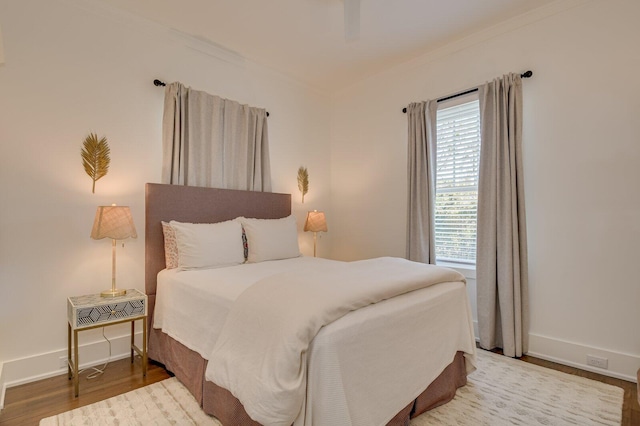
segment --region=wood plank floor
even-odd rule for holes
[[[621,426],[640,426],[640,406],[638,403],[638,395],[636,383],[614,378],[568,366],[563,365],[525,355],[520,359],[523,361],[552,369],[574,375],[587,378],[611,385],[617,386],[624,389],[624,394]],[[498,349],[492,352],[501,353]]]
[[[72,383],[65,374],[7,389],[4,404],[4,408],[0,413],[0,426],[21,426],[38,425],[41,419],[121,394],[171,377],[162,365],[149,362],[147,376],[143,378],[140,358],[136,356],[135,363],[131,363],[129,358],[111,362],[106,369],[104,374],[92,379],[85,378],[92,371],[87,371],[80,375],[79,397],[75,398]]]
[[[110,363],[104,375],[92,380],[86,380],[86,373],[81,376],[79,397],[74,399],[72,383],[63,375],[7,389],[5,400],[5,407],[0,414],[0,426],[21,426],[38,425],[40,419],[99,401],[171,377],[161,365],[150,363],[147,377],[143,379],[139,359],[132,365],[128,358]],[[623,407],[623,426],[640,426],[640,407],[637,400],[637,389],[635,383],[624,381],[527,356],[523,356],[523,361],[568,373],[592,379],[623,388],[625,392]]]

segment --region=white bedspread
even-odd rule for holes
[[[452,270],[390,258],[384,258],[350,263],[333,263],[312,268],[303,273],[289,272],[267,277],[244,291],[232,306],[210,357],[206,378],[229,390],[240,400],[251,417],[265,425],[311,424],[316,425],[371,425],[384,424],[409,401],[417,396],[451,362],[456,351],[462,350],[470,354],[468,367],[473,368],[474,343],[469,306],[461,275]],[[441,289],[443,297],[429,297],[439,303],[426,310],[421,304],[411,315],[398,315],[397,300],[404,301],[409,307],[414,291],[445,282]],[[335,338],[344,344],[321,347],[311,343],[321,327],[338,319],[353,310],[346,333],[354,337],[357,347],[345,340],[339,326],[333,328],[328,339]],[[341,386],[330,385],[329,389],[339,389],[344,395],[326,396],[329,400],[339,400],[337,405],[328,405],[323,410],[321,391],[328,380],[339,380]],[[376,337],[367,321],[357,328],[352,322],[369,317],[365,311],[371,308],[376,304],[377,325],[381,326]],[[322,364],[326,368],[333,358],[336,364],[330,366],[332,377],[322,377]],[[433,330],[429,323],[411,324],[415,320],[435,321],[442,329]],[[382,378],[388,377],[390,382],[381,381],[379,371],[371,370],[378,365],[386,370]],[[443,302],[454,295],[458,299],[452,305]],[[389,303],[378,309],[379,302],[387,299]],[[388,306],[390,317],[380,316]],[[316,356],[324,359],[319,364],[312,361]],[[340,417],[333,419],[330,413],[335,411]],[[450,319],[454,326],[443,324]],[[422,328],[431,330],[423,334]]]
[[[328,264],[336,261],[309,257],[299,257],[290,259],[252,264],[246,264],[216,269],[184,270],[174,269],[161,271],[158,276],[157,293],[153,327],[161,330],[190,349],[195,351],[208,360],[231,306],[241,293],[256,282],[268,276],[294,269],[306,267],[311,264]]]
[[[457,351],[464,351],[468,374],[475,368],[475,342],[472,318],[465,285],[461,282],[450,282],[411,292],[352,312],[320,330],[310,347],[306,398],[302,409],[295,422],[294,426],[367,426],[386,425],[393,416],[424,391],[428,385],[451,363]]]

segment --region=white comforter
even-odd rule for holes
[[[267,425],[316,424],[306,400],[310,391],[307,387],[307,363],[311,342],[322,327],[359,308],[440,283],[465,281],[463,277],[455,271],[407,261],[402,259],[383,258],[349,263],[336,263],[314,267],[310,270],[277,274],[264,279],[244,291],[232,306],[209,359],[206,378],[231,391],[243,404],[249,415],[258,422]],[[384,394],[392,395],[372,409],[371,395],[360,396],[367,410],[357,404],[339,412],[349,412],[348,418],[340,418],[340,424],[384,424],[411,399],[416,397],[451,361],[456,350],[462,350],[471,355],[469,367],[473,365],[473,335],[467,299],[463,294],[461,307],[451,315],[467,317],[460,321],[455,321],[454,329],[443,328],[448,333],[456,333],[442,340],[443,349],[426,347],[418,341],[416,352],[428,354],[432,368],[425,367],[426,376],[422,376],[409,366],[405,370],[418,377],[414,378],[401,374],[403,381],[401,385],[390,383]],[[341,370],[342,381],[359,382],[353,389],[366,390],[367,373],[358,370],[357,365],[373,365],[359,359],[366,351],[359,350],[349,354],[341,353],[341,363],[354,366],[354,371]],[[384,352],[380,355],[386,362],[401,368],[397,361],[416,358],[415,352],[408,357],[386,357]],[[413,366],[419,370],[425,359],[418,359]],[[369,376],[376,376],[376,371],[369,371]],[[318,374],[311,369],[308,374]]]
[[[239,265],[230,267],[209,269],[189,270],[170,269],[161,271],[158,276],[158,286],[156,303],[154,311],[154,328],[160,329],[179,342],[198,353],[206,360],[210,355],[231,307],[240,294],[252,285],[266,277],[294,269],[306,268],[312,265],[326,265],[336,262],[331,260],[309,257],[299,257],[290,259]]]

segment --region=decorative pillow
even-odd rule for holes
[[[230,221],[208,224],[181,223],[173,221],[169,222],[175,232],[178,250],[178,266],[183,269],[210,268],[236,265],[244,262],[244,252],[242,240],[242,226],[238,221],[230,220]]]
[[[248,244],[245,230],[242,227],[242,238],[244,253],[244,259],[246,260],[248,257]]]
[[[294,216],[290,216],[280,219],[254,219],[241,217],[236,219],[243,224],[242,225],[246,234],[248,243],[248,254],[247,261],[253,263],[272,260],[291,258],[300,256],[296,221]]]
[[[164,238],[165,264],[167,269],[173,269],[178,267],[178,250],[175,232],[169,223],[162,221],[162,226]]]

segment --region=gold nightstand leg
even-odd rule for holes
[[[75,397],[79,397],[79,378],[78,371],[79,367],[78,344],[78,331],[76,328],[73,333],[74,335],[74,360],[73,364],[74,368],[73,376],[74,382],[74,387]]]
[[[147,319],[145,316],[143,319],[142,317],[143,331],[142,341],[143,361],[143,377],[146,377],[147,371],[148,362],[147,349]]]
[[[71,359],[71,325],[72,324],[68,323],[68,355],[67,359],[68,377],[69,381],[72,377],[72,373],[70,361]]]
[[[131,351],[132,355],[131,362],[134,360],[133,355],[134,351],[140,355],[141,359],[143,373],[143,377],[146,377],[148,367],[147,344],[147,320],[146,316],[141,318],[137,318],[142,321],[142,346],[136,346],[134,341],[135,331],[135,320],[131,321]]]

